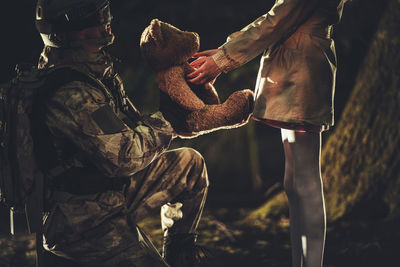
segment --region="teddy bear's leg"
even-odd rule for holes
[[[254,103],[254,93],[250,90],[241,90],[233,93],[223,104],[213,105],[206,105],[206,107],[200,110],[189,113],[186,120],[187,129],[192,132],[204,133],[220,129],[225,129],[237,127],[246,123],[253,109]]]
[[[220,104],[220,100],[217,92],[212,84],[208,83],[200,85],[193,84],[190,84],[190,87],[192,90],[204,103],[209,105]]]

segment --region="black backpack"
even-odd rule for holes
[[[36,103],[41,102],[58,88],[71,81],[85,81],[97,87],[102,87],[97,80],[87,74],[81,72],[70,67],[62,67],[49,70],[39,70],[34,66],[20,65],[16,67],[17,75],[9,82],[0,85],[0,203],[10,209],[10,226],[11,234],[15,234],[14,219],[15,214],[19,214],[18,217],[26,217],[26,223],[29,233],[36,233],[38,253],[42,243],[42,222],[45,174],[40,170],[35,154],[34,139],[34,128],[32,124]]]
[[[34,151],[30,118],[34,100],[45,83],[45,76],[43,72],[39,71],[35,68],[21,68],[21,66],[17,66],[17,76],[9,82],[0,86],[0,163],[1,167],[0,172],[0,201],[10,209],[10,220],[11,234],[15,234],[14,223],[14,213],[18,212],[27,214],[34,209],[39,212],[41,211],[41,201],[34,201],[31,197],[40,197],[43,186],[43,176],[38,167],[34,155]],[[34,233],[37,228],[27,215],[29,231]]]

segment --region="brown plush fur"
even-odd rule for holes
[[[143,56],[152,69],[156,71],[158,86],[161,91],[160,100],[160,108],[167,120],[169,120],[177,133],[183,137],[190,137],[205,133],[219,129],[226,129],[240,126],[246,123],[252,111],[253,105],[253,92],[249,90],[238,91],[229,96],[225,102],[221,104],[217,93],[214,87],[209,83],[202,85],[195,85],[187,82],[185,76],[195,70],[187,63],[193,54],[198,51],[200,44],[198,33],[182,31],[167,23],[153,19],[150,24],[144,31],[141,38],[140,45]]]

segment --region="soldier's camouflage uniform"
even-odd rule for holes
[[[168,266],[148,245],[145,238],[135,224],[150,214],[160,212],[160,207],[168,202],[182,202],[183,219],[175,223],[170,232],[177,233],[194,233],[198,225],[205,201],[208,185],[208,180],[204,160],[198,152],[188,148],[166,151],[172,139],[173,129],[160,113],[156,113],[138,122],[131,120],[120,110],[122,105],[117,90],[119,86],[109,86],[109,95],[99,87],[83,81],[73,81],[59,88],[55,88],[45,101],[44,108],[44,121],[49,133],[42,141],[41,157],[46,163],[52,177],[48,183],[48,214],[44,220],[44,247],[56,254],[87,265],[100,266]],[[115,75],[111,58],[103,52],[93,54],[77,50],[61,49],[47,47],[43,50],[39,63],[39,68],[45,69],[64,66],[69,66],[91,75],[107,84]],[[56,173],[61,164],[61,173]]]

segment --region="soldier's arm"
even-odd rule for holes
[[[101,170],[110,177],[129,176],[141,170],[147,166],[164,151],[168,148],[173,135],[173,130],[170,124],[158,113],[143,118],[135,127],[130,128],[114,113],[114,105],[112,101],[107,101],[102,92],[81,82],[73,82],[57,90],[56,94],[51,98],[47,106],[46,121],[51,131],[55,134],[71,140],[84,155],[88,158]]]

